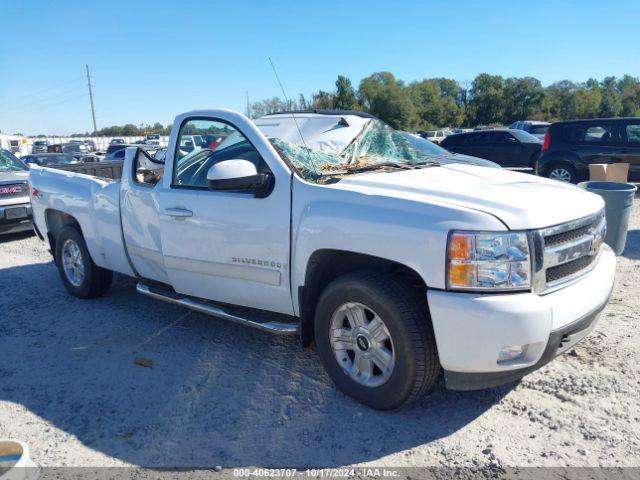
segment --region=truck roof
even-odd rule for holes
[[[302,110],[294,110],[271,113],[263,116],[287,115],[296,114],[316,114],[320,115],[343,116],[349,115],[352,116],[356,116],[364,118],[368,118],[377,119],[375,116],[365,112],[357,110],[324,109],[304,109]]]
[[[373,116],[360,111],[332,110],[299,110],[301,111],[283,112],[266,115],[255,120],[256,126],[269,138],[277,138],[290,143],[306,146],[312,150],[330,154],[337,154],[344,150],[362,130],[366,124],[377,118]]]

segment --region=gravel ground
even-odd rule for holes
[[[42,466],[116,466],[137,465],[158,467],[335,466],[362,464],[381,466],[451,466],[497,469],[513,466],[640,466],[640,331],[638,324],[640,265],[640,197],[636,197],[626,252],[619,258],[615,291],[595,331],[576,348],[516,384],[479,392],[448,392],[438,385],[433,393],[409,408],[387,413],[372,411],[334,390],[314,350],[301,348],[295,338],[273,336],[136,295],[133,282],[119,277],[107,296],[91,301],[78,300],[66,294],[45,245],[32,236],[14,236],[0,241],[0,437],[18,437],[30,445],[34,462]],[[139,358],[152,360],[151,367],[133,363]]]

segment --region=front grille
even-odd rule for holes
[[[592,256],[587,256],[553,267],[547,268],[545,273],[547,284],[552,283],[573,275],[587,268],[594,262],[596,255],[590,255]]]
[[[569,231],[551,235],[544,237],[545,246],[549,247],[557,245],[575,240],[584,235],[588,233],[591,228],[593,228],[593,223],[585,226]]]
[[[603,211],[598,214],[585,218],[541,230],[534,233],[535,254],[534,261],[534,290],[539,293],[547,292],[560,287],[589,271],[595,263],[605,232],[606,225]]]
[[[18,183],[0,184],[0,199],[6,199],[23,197],[28,196],[28,185],[23,182],[22,183]]]

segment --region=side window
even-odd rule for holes
[[[566,137],[571,142],[592,144],[597,143],[606,143],[619,142],[620,140],[618,130],[614,124],[605,123],[601,124],[574,125],[567,127]]]
[[[465,145],[481,145],[486,143],[487,139],[487,134],[485,133],[478,133],[468,136],[468,137],[465,142]]]
[[[636,124],[627,124],[625,128],[627,141],[630,143],[640,144],[640,123]]]
[[[511,139],[515,138],[512,135],[506,132],[492,132],[488,134],[489,136],[489,142],[495,144],[509,144],[514,142]]]
[[[260,154],[241,132],[232,125],[221,120],[207,119],[191,119],[182,124],[178,137],[176,151],[174,157],[173,186],[207,188],[207,172],[214,164],[225,160],[240,159],[252,162],[259,173],[266,173],[268,169]]]

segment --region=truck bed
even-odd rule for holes
[[[61,165],[47,165],[46,168],[50,168],[67,171],[88,175],[104,179],[121,180],[123,161],[118,160],[116,161],[89,162]]]

